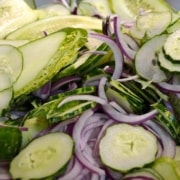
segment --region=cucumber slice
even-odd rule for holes
[[[161,49],[165,42],[168,35],[160,35],[162,36],[157,36],[151,39],[144,44],[139,50],[136,55],[135,60],[135,67],[138,75],[142,77],[147,80],[154,82],[160,82],[166,80],[167,77],[165,73],[161,69],[158,64],[157,55],[158,50]]]
[[[168,11],[166,12],[150,12],[142,16],[142,15],[137,16],[136,23],[136,25],[139,32],[140,30],[143,35],[143,38],[148,39],[149,39],[155,36],[160,34],[165,31],[171,22],[172,16],[170,12]],[[162,21],[162,19],[167,19],[164,21]],[[133,34],[135,34],[134,32]]]
[[[34,21],[37,19],[37,16],[32,9],[28,6],[24,0],[18,0],[18,4],[17,1],[7,0],[1,0],[0,3],[0,39],[4,38],[6,35],[23,26],[24,25]]]
[[[6,72],[10,77],[13,84],[18,78],[21,73],[23,64],[23,58],[21,53],[16,47],[9,45],[0,45],[0,70],[2,70]]]
[[[62,170],[71,158],[73,153],[74,143],[72,138],[67,134],[59,132],[55,132],[57,133],[51,133],[38,138],[34,140],[30,143],[22,150],[20,152],[11,162],[10,165],[10,173],[13,179],[43,179],[54,176],[57,173]]]
[[[171,61],[180,62],[180,28],[178,29],[168,36],[164,45],[164,50],[166,55],[170,57],[173,60]]]
[[[118,15],[123,19],[130,20],[134,19],[139,13],[140,9],[142,9],[150,11],[156,11],[160,12],[169,11],[173,11],[173,10],[168,3],[167,3],[163,0],[127,0],[108,0],[112,11],[113,12]]]
[[[0,71],[0,92],[9,88],[12,86],[12,82],[8,74],[2,71]]]
[[[0,116],[2,114],[3,110],[7,109],[8,108],[13,97],[13,88],[11,87],[2,91],[0,91]]]
[[[163,52],[162,48],[157,54],[159,63],[161,67],[170,72],[180,72],[180,63],[174,63],[168,59],[167,58]]]
[[[152,168],[160,174],[164,179],[165,180],[179,180],[180,178],[180,170],[177,165],[175,161],[173,159],[166,157],[161,157],[159,158],[153,163]]]
[[[134,168],[142,167],[147,164],[152,162],[155,160],[157,151],[158,149],[157,140],[155,136],[151,133],[143,128],[144,127],[137,126],[133,126],[126,124],[118,124],[108,127],[104,136],[100,141],[99,147],[99,151],[102,162],[107,166],[113,169],[120,171],[125,172]]]
[[[16,39],[33,40],[44,36],[44,33],[42,32],[46,32],[48,34],[50,34],[59,30],[66,27],[70,27],[87,29],[91,29],[102,30],[102,20],[100,20],[96,18],[84,16],[73,15],[69,15],[67,16],[57,16],[43,19],[29,24],[21,28],[20,28],[7,36],[7,39],[11,39],[12,40]]]
[[[83,46],[86,41],[87,32],[85,30],[79,29],[67,28],[40,39],[31,42],[19,48],[22,53],[24,58],[24,64],[22,73],[18,80],[14,85],[15,97],[25,94],[29,93],[37,89],[47,82],[58,72],[64,67],[72,63],[74,60],[80,47]]]
[[[180,18],[177,20],[167,28],[167,32],[169,33],[173,33],[174,32],[178,29],[180,29]]]
[[[7,126],[3,126],[1,127],[0,128],[0,146],[1,144],[0,153],[0,160],[10,160],[16,156],[19,151],[21,146],[22,137],[21,134],[21,130],[19,128]]]
[[[180,146],[176,146],[176,153],[175,158],[174,158],[180,170]]]

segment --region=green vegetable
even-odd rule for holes
[[[42,179],[55,176],[58,173],[65,168],[65,166],[71,158],[73,153],[74,143],[71,137],[67,134],[59,132],[55,132],[57,133],[51,133],[40,137],[34,140],[30,143],[23,149],[20,152],[11,162],[10,165],[10,173],[13,179]]]
[[[9,160],[10,160],[15,157],[20,150],[22,140],[22,136],[21,131],[19,128],[11,126],[6,126],[2,125],[4,126],[0,126],[0,161]]]
[[[147,164],[148,164],[154,161],[156,157],[156,154],[158,149],[157,140],[155,136],[153,134],[141,127],[128,125],[129,124],[117,124],[111,126],[107,128],[105,134],[100,141],[99,148],[100,157],[102,162],[107,166],[115,170],[126,172],[134,168],[141,168]]]
[[[22,72],[20,76],[14,85],[14,96],[17,97],[23,94],[29,93],[37,89],[47,82],[60,70],[64,67],[74,62],[74,56],[76,56],[79,49],[86,42],[86,38],[87,34],[85,30],[79,29],[67,28],[40,39],[31,42],[24,45],[24,46],[20,47],[20,51],[22,52],[23,56],[23,68]]]
[[[179,180],[180,178],[180,170],[177,165],[175,161],[173,159],[166,157],[161,157],[157,159],[156,159],[152,166],[152,168],[156,171],[162,176],[164,180],[172,179],[175,180]]]

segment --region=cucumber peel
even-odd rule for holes
[[[30,143],[23,149],[20,152],[11,162],[10,165],[10,173],[13,179],[40,179],[52,177],[55,175],[65,167],[68,162],[71,158],[73,153],[74,145],[73,139],[67,134],[59,132],[55,132],[57,133],[50,133],[46,135],[40,137],[34,140]]]
[[[21,131],[19,128],[11,126],[7,126],[3,125],[4,126],[0,126],[0,147],[1,145],[0,152],[0,161],[6,160],[10,160],[15,157],[20,150],[22,140],[22,136]]]

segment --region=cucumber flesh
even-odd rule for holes
[[[0,100],[1,98],[0,105],[0,116],[3,111],[4,110],[8,108],[13,97],[13,88],[11,87],[2,91],[0,91]]]
[[[180,62],[180,28],[178,29],[168,36],[164,45],[164,50],[166,55],[170,57],[173,60],[171,61]]]
[[[135,67],[138,75],[142,77],[147,80],[154,82],[160,82],[166,80],[166,75],[163,70],[162,71],[158,64],[157,53],[162,47],[168,35],[160,35],[162,36],[157,36],[151,39],[144,44],[139,50],[136,55],[135,60]]]
[[[4,38],[6,35],[23,26],[24,25],[34,21],[37,19],[37,16],[32,9],[28,6],[24,0],[18,0],[18,4],[17,1],[7,0],[2,0],[4,1],[0,1],[0,39]]]
[[[159,158],[153,163],[152,168],[161,175],[164,179],[165,180],[179,180],[180,178],[180,170],[177,165],[175,161],[173,159],[165,157],[160,157],[162,158]]]
[[[135,19],[136,17],[139,13],[140,9],[143,9],[149,11],[155,11],[160,12],[169,11],[173,11],[173,9],[163,0],[140,0],[142,1],[136,0],[108,0],[109,3],[111,8],[112,12],[118,15],[123,19],[130,20]]]
[[[142,32],[145,39],[149,39],[155,36],[160,34],[165,31],[171,22],[172,15],[171,14],[168,10],[167,12],[150,12],[142,16],[142,15],[137,16],[136,23],[137,29]],[[162,19],[166,19],[166,21],[162,21]]]
[[[108,127],[104,136],[100,141],[99,147],[99,151],[101,159],[102,162],[107,166],[115,170],[125,172],[134,168],[142,167],[145,165],[154,161],[156,157],[157,149],[158,151],[157,139],[153,134],[146,130],[142,127],[138,126],[133,126],[126,124],[117,124],[109,127]]]
[[[8,45],[0,45],[0,70],[2,70],[8,74],[9,74],[10,77],[12,82],[14,83],[18,78],[22,71],[23,63],[23,58],[21,53],[16,47],[6,44]]]
[[[69,15],[65,16],[56,16],[48,18],[43,19],[29,24],[13,32],[7,36],[7,39],[15,40],[16,39],[32,40],[43,37],[44,36],[43,32],[45,32],[48,34],[50,34],[59,30],[63,28],[70,27],[87,29],[91,29],[102,30],[102,20],[100,20],[96,18],[84,16],[72,15]]]
[[[73,153],[74,143],[72,138],[67,134],[59,132],[55,132],[57,133],[51,133],[40,137],[34,140],[30,143],[23,149],[20,152],[11,162],[10,165],[10,173],[13,179],[41,179],[45,178],[52,177],[61,170],[62,170],[71,158]]]
[[[1,128],[0,126],[0,142],[1,146],[0,151],[0,160],[10,160],[15,157],[20,150],[22,137],[21,134],[21,130],[15,127],[2,126]]]
[[[22,72],[20,76],[16,82],[15,81],[14,88],[15,94],[27,85],[27,83],[31,82],[38,74],[50,61],[53,55],[55,54],[59,47],[61,43],[65,38],[66,37],[66,33],[64,32],[59,32],[54,34],[53,34],[50,36],[48,36],[39,40],[34,41],[30,43],[24,45],[19,48],[22,53],[23,57],[23,67]]]
[[[44,37],[35,41],[31,42],[20,48],[22,52],[24,59],[24,66],[21,75],[18,79],[18,81],[14,84],[15,98],[23,94],[27,94],[31,92],[36,90],[46,83],[51,79],[63,68],[73,63],[74,62],[80,48],[85,44],[87,37],[87,31],[83,29],[73,28],[66,28],[57,32]]]
[[[14,40],[0,39],[0,45],[11,45],[17,47],[21,46],[29,42],[28,40]]]

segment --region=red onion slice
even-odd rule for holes
[[[176,144],[174,140],[170,135],[165,129],[155,122],[154,123],[151,119],[150,121],[147,121],[142,124],[146,126],[147,126],[153,130],[158,136],[159,137],[163,147],[161,154],[161,156],[165,156],[167,157],[174,158],[176,149]]]
[[[123,35],[121,31],[121,22],[119,18],[118,17],[114,17],[114,29],[116,40],[116,42],[119,47],[122,51],[125,56],[130,59],[134,59],[136,52],[137,51],[132,50],[125,41],[123,37]],[[133,42],[133,39],[132,40]]]
[[[161,82],[157,84],[160,88],[169,92],[176,93],[180,93],[180,85],[172,84],[164,82]]]
[[[109,45],[109,46],[113,52],[115,61],[115,67],[112,77],[114,79],[118,79],[121,75],[123,67],[123,57],[121,51],[118,46],[112,39],[105,35],[92,33],[89,33],[89,37],[93,38],[98,39],[104,42],[108,45]]]

